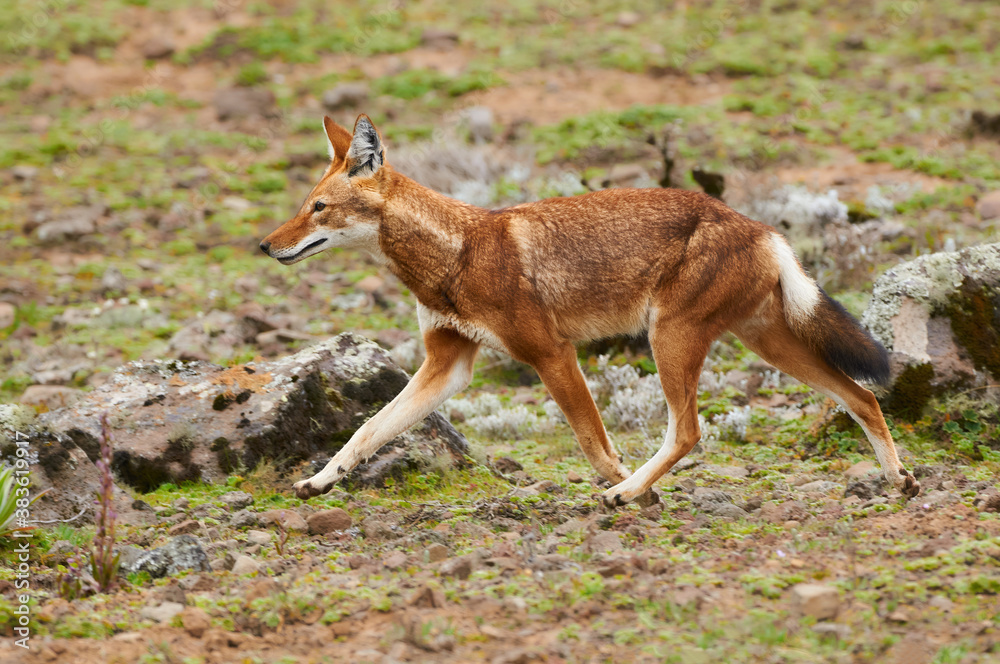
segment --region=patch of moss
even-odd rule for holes
[[[345,384],[343,391],[344,397],[367,405],[372,408],[377,407],[389,402],[406,386],[408,379],[403,372],[387,367],[383,367],[373,376],[365,380],[356,381]]]
[[[951,320],[952,329],[959,342],[968,352],[977,368],[987,370],[995,379],[1000,379],[1000,299],[1000,293],[992,292],[991,288],[972,279],[965,278],[958,294],[946,309],[946,313]]]
[[[895,382],[892,392],[884,406],[884,410],[891,415],[910,422],[915,422],[920,418],[933,393],[931,382],[934,376],[933,366],[929,363],[908,366]]]

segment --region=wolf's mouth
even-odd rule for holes
[[[291,264],[301,259],[302,257],[313,249],[323,244],[327,241],[327,238],[321,238],[307,245],[301,250],[291,257],[279,258],[279,262],[286,264]]]

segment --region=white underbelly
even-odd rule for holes
[[[493,332],[483,327],[462,319],[460,317],[443,314],[427,307],[418,301],[417,306],[418,323],[422,332],[433,329],[444,328],[449,328],[474,341],[488,347],[506,353],[510,352]]]

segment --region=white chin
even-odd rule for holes
[[[319,253],[331,247],[327,238],[319,238],[321,239],[307,245],[297,253],[287,257],[279,256],[274,257],[281,263],[287,265],[293,264],[301,261],[311,256]]]

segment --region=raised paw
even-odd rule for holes
[[[902,495],[908,498],[913,498],[920,494],[920,485],[913,475],[906,471],[901,469],[899,474],[904,475],[903,483],[899,485],[899,489]]]
[[[308,499],[328,492],[332,489],[333,483],[330,484],[322,488],[319,488],[313,485],[310,480],[304,480],[294,484],[293,489],[297,497],[303,500],[308,500]]]
[[[602,501],[605,507],[609,509],[613,509],[624,506],[630,502],[623,498],[621,493],[613,493],[605,492],[602,496]]]

